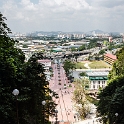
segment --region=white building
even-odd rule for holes
[[[51,60],[45,59],[41,60],[38,60],[38,63],[42,64],[45,70],[45,72],[44,72],[46,75],[46,79],[49,80],[50,80],[50,77],[51,73],[49,69],[50,69],[52,62],[51,64]]]
[[[104,71],[100,72],[95,72],[97,71],[93,72],[95,71],[91,72],[86,72],[87,76],[88,76],[90,81],[89,90],[98,90],[100,88],[105,88],[103,87],[107,86],[107,82],[108,78],[107,75],[108,77],[109,72],[102,72]]]
[[[38,60],[38,63],[40,63],[44,65],[44,67],[49,69],[50,66],[51,68],[51,60],[47,59],[41,59],[43,60]]]

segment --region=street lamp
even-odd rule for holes
[[[18,104],[17,97],[19,93],[19,90],[18,89],[14,89],[12,93],[15,97],[16,95],[16,112],[17,116],[16,114],[17,118],[16,116],[17,120],[17,124],[19,124],[18,111]]]
[[[43,115],[44,119],[43,120],[43,124],[45,124],[45,111],[44,107],[46,103],[46,101],[42,101],[43,109]]]
[[[118,113],[115,113],[116,118],[118,115]]]
[[[116,119],[115,118],[115,123],[113,124],[116,124],[117,119],[118,115],[118,113],[115,113]]]
[[[56,118],[56,123],[54,124],[57,124],[57,119],[58,121],[57,115],[58,111],[59,110],[55,109],[55,114],[56,112],[55,117],[56,117],[55,120]]]
[[[115,113],[116,118],[114,123],[112,124],[116,124],[117,119],[118,115],[118,113]]]

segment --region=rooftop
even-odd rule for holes
[[[108,76],[109,72],[102,72],[104,71],[100,72],[93,71],[91,72],[86,72],[87,76]]]
[[[116,55],[115,55],[108,53],[104,55],[115,60],[117,59]]]
[[[41,59],[43,60],[38,60],[38,62],[51,62],[51,60],[45,59]]]

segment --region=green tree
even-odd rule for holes
[[[78,50],[81,51],[85,50],[85,48],[86,50],[85,45],[83,45],[79,47]]]
[[[97,97],[100,99],[98,105],[97,109],[98,113],[98,116],[102,117],[103,121],[106,121],[105,117],[107,116],[108,118],[109,123],[113,123],[115,120],[115,113],[118,113],[120,117],[123,116],[124,113],[122,112],[123,108],[124,107],[120,107],[123,106],[124,97],[123,99],[119,97],[117,99],[117,95],[120,96],[118,95],[122,96],[121,95],[123,96],[123,93],[121,92],[119,92],[119,90],[121,91],[123,88],[124,76],[119,76],[121,77],[117,77],[117,78],[110,81],[108,86],[100,92],[99,96]],[[118,118],[118,120],[119,124],[124,124],[122,123],[124,120],[122,118]],[[115,106],[116,104],[116,108]]]
[[[7,23],[6,25],[5,20],[7,20],[6,17],[3,16],[1,12],[0,13],[0,35],[5,36],[7,36],[9,32],[10,34],[11,32],[10,28],[8,28]]]
[[[8,35],[8,33],[12,32],[10,30],[5,23],[6,18],[0,13],[0,97],[1,101],[0,102],[0,122],[3,124],[11,123],[15,123],[16,111],[15,106],[15,102],[13,98],[12,93],[13,89],[17,88],[17,87],[19,80],[18,78],[17,78],[20,73],[19,72],[24,62],[25,58],[25,57],[22,51],[16,48],[15,47],[14,45],[16,41],[10,38]]]
[[[115,47],[113,42],[110,42],[108,48],[110,50],[111,50]]]
[[[124,60],[124,46],[121,50],[116,53],[117,59],[115,63],[114,62],[113,67],[111,71],[110,70],[109,78],[111,79],[117,77],[121,75],[124,75],[124,64],[123,66]]]
[[[109,122],[107,123],[112,123],[116,121],[116,123],[122,124],[124,123],[123,114],[124,114],[122,110],[124,109],[123,107],[124,99],[123,94],[124,96],[123,92],[124,73],[123,74],[124,70],[123,62],[124,60],[124,48],[122,48],[117,54],[117,58],[118,58],[116,62],[113,65],[113,67],[111,71],[110,72],[109,77],[108,86],[99,93],[98,98],[100,99],[98,105],[97,112],[98,110],[98,116],[102,117],[102,119],[104,123]],[[120,114],[119,115],[116,119],[115,114],[116,113]],[[106,118],[107,115],[107,120]]]
[[[23,47],[24,48],[28,48],[28,45],[24,44]]]
[[[105,53],[105,50],[103,49],[99,51],[99,54],[102,55]]]
[[[67,75],[69,75],[75,67],[75,64],[69,60],[65,60],[63,64],[65,65],[63,67]]]
[[[32,55],[32,56],[26,64],[25,62],[24,71],[25,77],[23,82],[27,82],[25,84],[26,89],[30,89],[28,90],[27,91],[28,97],[27,104],[28,102],[26,109],[22,112],[26,114],[21,115],[21,118],[23,115],[25,119],[27,122],[25,123],[33,123],[31,124],[39,123],[39,124],[43,122],[44,120],[44,109],[45,111],[45,122],[48,122],[49,115],[53,116],[54,112],[53,110],[55,110],[56,104],[53,102],[52,97],[56,97],[57,94],[49,89],[48,84],[49,86],[49,82],[47,80],[46,82],[46,77],[44,73],[44,68],[39,62],[38,64],[38,60],[40,60],[44,58],[42,53],[36,53]],[[44,101],[46,101],[45,109],[43,108],[42,101],[46,100]],[[28,116],[24,116],[26,115],[27,112],[28,114]],[[52,93],[52,96],[49,95]]]
[[[86,72],[82,72],[78,75],[82,76],[86,76]]]
[[[91,42],[88,44],[88,49],[90,49],[96,47],[97,47],[97,39],[93,39],[89,41]]]
[[[76,48],[72,47],[71,50],[73,52],[77,51]]]
[[[39,124],[43,122],[43,117],[44,119],[43,113],[43,109],[42,100],[46,100],[45,118],[46,123],[48,120],[47,121],[48,116],[53,114],[56,104],[55,104],[52,99],[52,95],[54,98],[57,94],[49,89],[48,86],[48,81],[46,81],[46,79],[43,66],[38,63],[37,60],[39,59],[43,59],[43,55],[40,53],[35,54],[30,58],[28,62],[25,62],[25,56],[23,52],[19,49],[15,48],[14,44],[18,41],[16,41],[12,39],[7,35],[10,31],[10,30],[4,22],[5,19],[1,13],[0,14],[0,65],[0,100],[1,98],[0,105],[0,120],[1,124],[13,124],[17,123],[16,116],[16,107],[15,102],[16,98],[12,94],[13,89],[17,88],[20,92],[18,96],[18,106],[19,122],[25,124],[29,124],[27,123],[34,124],[39,123]],[[52,93],[51,95],[49,94]]]
[[[90,108],[88,100],[86,98],[86,92],[85,88],[88,84],[89,86],[89,80],[88,80],[85,78],[80,79],[82,80],[76,79],[74,85],[75,85],[75,89],[73,95],[73,100],[75,104],[76,110],[78,112],[81,119],[85,119],[89,112],[90,112]]]

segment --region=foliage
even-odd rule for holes
[[[49,42],[49,44],[57,44],[57,42]]]
[[[18,103],[18,108],[19,122],[25,124],[31,124],[42,123],[44,119],[43,112],[43,108],[42,101],[46,99],[45,112],[45,121],[47,121],[48,116],[54,114],[53,109],[55,109],[56,104],[53,102],[52,97],[55,97],[57,94],[49,89],[48,87],[48,83],[45,76],[43,66],[37,62],[38,59],[42,59],[44,58],[42,53],[39,53],[32,55],[28,62],[25,62],[25,56],[23,52],[19,49],[15,48],[14,44],[15,45],[16,41],[12,39],[7,35],[10,31],[10,30],[4,22],[4,18],[0,12],[0,24],[1,22],[0,29],[0,80],[0,100],[1,98],[0,105],[0,120],[1,124],[5,124],[10,123],[10,124],[17,123],[16,110],[16,98]],[[14,89],[17,88],[20,92],[19,96],[18,94],[18,99],[13,96],[12,93],[13,89]],[[52,93],[51,97],[50,93]]]
[[[114,48],[114,43],[112,42],[110,42],[108,48],[109,50],[113,50]]]
[[[1,12],[0,13],[0,35],[7,36],[9,32],[10,34],[11,32],[10,28],[8,28],[6,23],[5,22],[6,19],[7,21],[6,17],[3,16]]]
[[[82,76],[86,76],[86,72],[82,72],[78,75]]]
[[[34,121],[35,124],[35,122],[40,123],[42,123],[44,118],[44,117],[40,115],[44,115],[43,114],[44,109],[43,108],[42,101],[46,101],[45,109],[45,113],[46,121],[49,117],[49,115],[52,115],[56,105],[53,101],[52,99],[53,95],[55,97],[56,96],[54,92],[50,90],[48,86],[50,82],[46,81],[46,77],[44,73],[44,69],[42,65],[36,61],[44,58],[42,53],[36,53],[32,55],[32,56],[27,63],[25,63],[24,71],[25,77],[24,81],[26,82],[27,86],[30,90],[28,93],[30,95],[27,97],[31,98],[26,102],[31,103],[26,106],[30,108],[29,110],[28,108],[28,113],[31,113],[27,123],[30,123]],[[53,94],[52,96],[48,95],[51,93]]]
[[[124,43],[120,43],[120,44],[115,43],[111,42],[113,43],[109,43],[108,49],[111,50],[119,48],[123,48],[124,44]]]
[[[85,48],[86,50],[85,45],[83,45],[79,47],[78,50],[81,51],[85,50]]]
[[[88,103],[89,104],[87,101],[85,93],[86,94],[85,86],[90,82],[88,80],[84,78],[85,79],[79,80],[77,79],[74,84],[75,84],[75,89],[73,95],[73,100],[75,103],[76,110],[79,114],[80,118],[82,119],[86,118],[87,115],[90,111]]]
[[[96,47],[97,47],[97,40],[99,39],[94,39],[90,40],[90,43],[89,43],[87,48],[90,49]]]
[[[21,79],[18,79],[18,75],[21,75],[21,73],[20,71],[22,66],[24,62],[25,57],[21,50],[15,48],[14,45],[16,41],[15,41],[8,36],[7,34],[11,32],[10,30],[4,22],[6,18],[0,13],[0,100],[1,98],[0,105],[0,122],[3,124],[10,123],[14,123],[15,121],[16,114],[15,111],[15,103],[12,94],[13,89],[17,87],[18,84]]]
[[[97,106],[98,104],[98,100],[94,98],[89,96],[89,95],[86,94],[86,99],[91,103]]]
[[[72,52],[77,51],[77,49],[73,47],[71,49]]]
[[[66,60],[62,63],[64,64],[63,67],[67,75],[69,75],[74,68],[75,68],[75,64],[69,60]]]
[[[28,48],[28,45],[24,44],[23,47],[24,48]]]
[[[117,76],[124,75],[124,65],[123,67],[124,59],[124,46],[121,50],[116,53],[117,59],[115,63],[114,62],[113,67],[109,75],[110,80],[111,79],[116,77]]]
[[[105,53],[105,50],[103,49],[99,51],[99,54],[102,55]]]
[[[124,85],[123,87],[124,83],[123,84],[124,80],[124,65],[123,67],[124,59],[124,48],[123,48],[118,52],[117,53],[117,58],[118,58],[116,62],[113,65],[113,67],[111,71],[110,70],[109,79],[108,86],[104,89],[102,90],[98,96],[99,100],[100,99],[98,104],[97,113],[98,111],[98,116],[102,117],[102,121],[103,120],[105,124],[107,120],[108,123],[112,123],[116,121],[116,123],[123,124],[124,122],[123,116],[124,112],[123,113],[124,105],[123,107],[124,101],[124,95],[123,90],[124,92]],[[116,119],[115,114],[116,113],[120,114],[119,115]],[[105,119],[105,117],[107,114],[107,119]]]
[[[98,110],[98,116],[101,116],[103,119],[107,114],[110,123],[114,122],[115,116],[114,117],[115,113],[118,113],[119,115],[119,117],[124,116],[123,115],[124,113],[121,111],[124,109],[123,104],[124,99],[122,91],[123,91],[123,88],[124,76],[119,76],[121,77],[118,77],[110,81],[109,85],[104,89],[101,92],[98,97],[100,99],[98,105],[97,112]],[[117,121],[120,123],[118,124],[122,124],[122,123],[124,120],[121,118],[117,118],[119,119]]]

